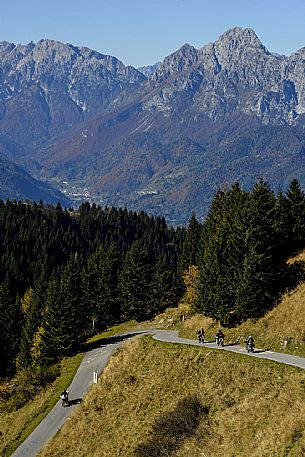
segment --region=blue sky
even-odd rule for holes
[[[270,51],[289,55],[305,45],[305,0],[149,0],[0,0],[0,39],[16,43],[25,43],[43,38],[50,38],[79,46],[84,45],[103,53],[113,55],[123,61],[125,65],[141,66],[155,63],[176,50],[186,42],[198,48],[209,42],[214,41],[225,31],[237,25],[243,27],[253,28],[263,43]]]

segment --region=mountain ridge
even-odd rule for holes
[[[297,176],[304,165],[305,87],[305,47],[287,57],[270,53],[253,30],[236,27],[225,32],[214,42],[197,49],[189,44],[185,44],[164,59],[160,66],[147,76],[132,67],[125,67],[117,59],[85,48],[66,45],[50,40],[44,40],[21,47],[26,57],[17,66],[13,45],[6,42],[0,46],[0,55],[9,50],[4,64],[0,62],[1,75],[8,74],[5,86],[4,76],[0,77],[0,97],[9,90],[8,81],[15,81],[17,88],[9,100],[0,102],[0,132],[21,147],[12,153],[12,159],[24,162],[27,169],[36,177],[51,180],[63,190],[60,183],[68,181],[70,185],[88,189],[89,198],[103,204],[117,204],[164,215],[185,224],[193,209],[203,218],[213,193],[220,187],[238,180],[245,186],[251,186],[256,178],[263,177],[276,189],[285,188],[288,179]],[[5,73],[10,55],[15,70]],[[68,69],[57,62],[69,62]],[[42,64],[37,64],[42,54],[45,60]],[[301,184],[305,187],[305,178],[301,177]]]

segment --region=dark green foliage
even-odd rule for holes
[[[20,335],[21,317],[20,301],[18,297],[15,298],[3,282],[0,286],[0,326],[1,330],[0,335],[0,377],[6,377],[14,374],[15,368],[15,362],[18,351]]]
[[[189,221],[184,242],[183,245],[183,249],[182,254],[179,259],[179,271],[182,275],[184,271],[188,269],[189,266],[193,265],[197,266],[198,264],[199,245],[200,239],[202,232],[202,225],[198,222],[194,213],[193,213]]]
[[[160,306],[176,304],[178,299],[177,264],[184,236],[184,229],[168,229],[163,218],[151,217],[143,212],[138,213],[116,208],[104,208],[84,202],[77,211],[63,209],[59,203],[56,207],[50,205],[0,201],[0,281],[13,291],[12,297],[3,299],[3,307],[13,313],[13,305],[17,292],[23,296],[22,314],[17,320],[8,344],[3,344],[3,368],[5,357],[10,360],[10,367],[4,368],[0,375],[13,372],[15,368],[16,348],[18,348],[17,365],[19,369],[35,364],[49,364],[72,352],[86,336],[116,322],[132,317],[141,319],[158,311]],[[139,269],[136,273],[137,280],[133,282],[131,274],[127,273],[127,263],[133,258]],[[124,274],[128,276],[128,285],[118,284],[124,262]],[[132,253],[136,244],[140,243],[143,256]]]
[[[120,317],[120,304],[118,294],[118,275],[121,264],[121,261],[118,249],[116,245],[111,245],[106,253],[102,245],[99,247],[95,253],[90,256],[82,274],[82,279],[83,299],[86,312],[86,320],[89,326],[93,331],[99,328],[103,328],[104,324],[112,324],[119,321]]]
[[[145,442],[139,444],[135,451],[135,457],[149,457],[172,456],[180,447],[185,439],[193,435],[197,430],[199,423],[203,416],[207,416],[209,411],[207,407],[203,406],[199,397],[193,396],[191,397],[186,397],[179,401],[175,409],[165,413],[158,418],[153,426],[150,438]]]
[[[235,184],[229,192],[221,191],[217,193],[214,199],[207,219],[203,227],[203,231],[200,262],[200,279],[199,283],[200,291],[199,297],[200,299],[198,310],[202,310],[208,315],[222,322],[226,322],[234,311],[235,307],[235,288],[239,281],[238,274],[242,257],[241,244],[244,228],[242,222],[238,217],[239,211],[243,206],[246,196],[239,186]]]
[[[289,227],[285,224],[289,210],[289,205],[281,194],[276,198],[266,183],[260,179],[250,193],[243,191],[235,184],[231,190],[218,192],[213,201],[208,217],[204,224],[201,245],[199,292],[198,310],[218,320],[224,325],[229,325],[251,317],[259,317],[275,304],[280,294],[288,284],[289,276],[286,261],[288,255],[292,253],[292,247],[287,248],[286,242],[297,227],[296,222]]]
[[[119,280],[119,287],[121,299],[122,318],[125,320],[133,319],[142,320],[153,315],[153,299],[151,291],[151,269],[149,265],[149,261],[147,252],[142,247],[139,241],[136,241],[128,251],[123,262]]]
[[[304,247],[305,243],[305,194],[301,189],[300,185],[296,179],[291,181],[290,185],[286,194],[286,200],[287,210],[285,220],[288,226],[288,231],[289,237],[287,241],[289,248],[290,253],[296,253]]]
[[[168,260],[164,254],[160,254],[154,266],[153,270],[151,286],[152,311],[155,315],[163,311],[168,307],[173,306],[176,302],[178,297],[175,293],[175,281],[173,273],[170,268]]]
[[[21,333],[20,348],[17,360],[17,364],[18,368],[25,368],[31,364],[33,360],[32,353],[33,342],[35,334],[42,322],[42,314],[44,307],[45,294],[47,286],[45,272],[43,271],[35,284],[35,288],[28,291],[29,295],[28,297],[24,296],[22,300],[28,300],[27,307],[24,311],[23,322]]]
[[[49,364],[58,360],[63,356],[71,355],[85,336],[86,334],[86,314],[84,304],[81,299],[81,283],[79,263],[77,256],[71,256],[68,263],[63,272],[62,277],[60,282],[52,277],[49,283],[45,304],[44,318],[42,324],[42,334],[40,362],[44,364]]]
[[[276,200],[268,185],[261,181],[254,186],[253,190],[249,193],[244,211],[245,217],[244,225],[245,229],[244,233],[243,256],[241,266],[241,272],[236,291],[236,314],[238,318],[258,317],[273,306],[279,294],[284,283],[284,274],[287,270],[284,254],[280,249],[280,239],[276,224]]]

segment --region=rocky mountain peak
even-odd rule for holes
[[[254,31],[249,28],[243,29],[239,27],[234,28],[229,30],[222,34],[214,44],[215,52],[219,59],[220,63],[228,63],[232,61],[238,61],[255,57],[256,58],[263,55],[270,55],[269,51],[265,47],[259,39]]]
[[[198,51],[192,46],[186,43],[175,52],[165,58],[162,64],[152,77],[152,83],[160,82],[168,78],[173,74],[180,73],[191,68],[198,60]]]
[[[259,39],[257,35],[253,29],[249,28],[244,29],[237,26],[228,30],[221,35],[217,41],[220,42],[231,43],[237,45],[249,45],[256,46],[260,48],[265,48]]]
[[[167,68],[171,72],[180,72],[191,67],[198,59],[198,54],[196,49],[192,46],[186,43],[175,52],[164,59],[163,66]]]

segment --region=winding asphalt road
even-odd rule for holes
[[[86,353],[72,382],[68,389],[69,390],[70,406],[63,408],[60,400],[45,418],[12,455],[12,457],[35,457],[43,447],[59,430],[71,414],[76,406],[82,399],[89,387],[93,382],[93,372],[100,374],[108,362],[111,356],[127,339],[140,334],[152,334],[154,339],[164,342],[183,344],[195,346],[203,346],[212,349],[216,349],[225,350],[247,355],[254,357],[266,359],[305,369],[305,358],[292,355],[261,350],[257,349],[253,354],[248,354],[245,349],[237,345],[229,344],[220,349],[214,342],[209,342],[202,344],[197,341],[178,337],[178,331],[170,330],[141,330],[103,340],[102,344]]]

